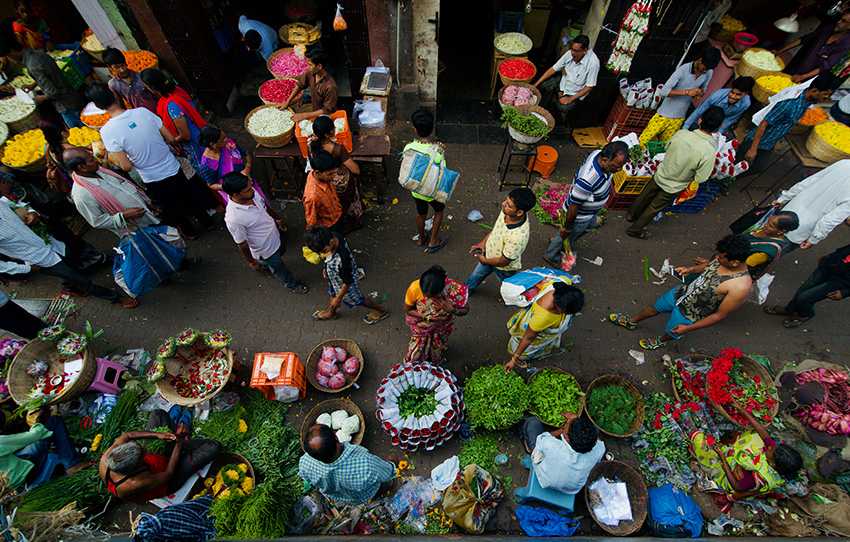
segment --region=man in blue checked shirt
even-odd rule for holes
[[[725,113],[725,119],[721,125],[719,132],[725,135],[730,134],[743,113],[747,111],[751,104],[750,94],[755,84],[754,78],[749,77],[739,77],[733,83],[731,88],[719,89],[706,98],[688,117],[683,127],[689,130],[699,127],[697,121],[709,107],[717,106]]]
[[[573,251],[575,242],[583,235],[599,225],[598,214],[608,201],[612,188],[612,175],[621,170],[628,159],[629,151],[627,144],[619,140],[607,144],[601,150],[591,153],[578,170],[569,194],[564,204],[565,219],[559,233],[551,239],[543,259],[550,265],[559,268],[563,249],[563,241],[568,238]]]

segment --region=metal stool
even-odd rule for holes
[[[531,174],[537,158],[537,143],[531,144],[525,144],[518,142],[512,138],[506,130],[507,139],[502,153],[497,171],[501,173],[498,190],[502,191],[504,187],[529,187],[531,180]],[[506,182],[506,178],[508,170],[514,157],[520,157],[520,164],[522,168],[528,167],[525,183],[514,183]]]

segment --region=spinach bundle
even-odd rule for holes
[[[493,473],[496,467],[495,458],[500,452],[499,445],[500,443],[497,435],[486,433],[475,436],[462,444],[458,456],[461,470],[468,465],[473,464],[477,465],[487,471]]]
[[[544,136],[548,134],[550,129],[546,121],[531,113],[525,114],[514,108],[510,107],[506,107],[503,112],[501,119],[503,126],[509,126],[521,133],[533,137]]]
[[[518,422],[530,405],[530,391],[523,378],[514,372],[505,372],[503,365],[496,365],[487,367],[482,367],[474,371],[466,381],[464,387],[464,400],[470,425],[474,428],[482,428],[490,430],[500,430],[508,428]]]
[[[545,369],[534,375],[530,383],[531,397],[531,412],[544,423],[553,426],[561,426],[564,422],[563,413],[579,413],[583,393],[576,379],[570,374],[549,369]]]
[[[629,390],[619,385],[609,385],[596,388],[590,391],[587,406],[588,412],[598,426],[606,432],[617,435],[624,435],[628,433],[632,426],[637,415],[637,400]]]

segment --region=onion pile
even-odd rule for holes
[[[319,385],[331,389],[339,389],[346,385],[346,382],[356,377],[360,370],[361,360],[347,352],[344,348],[338,347],[325,346],[323,349],[321,359],[319,360],[316,375],[316,379]]]
[[[247,125],[248,131],[253,135],[261,137],[271,137],[278,136],[287,132],[294,127],[293,114],[292,110],[282,110],[275,107],[265,107],[258,110],[249,117]]]

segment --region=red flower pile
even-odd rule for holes
[[[518,59],[509,59],[502,62],[499,66],[499,73],[503,76],[510,79],[523,81],[532,79],[536,71],[533,64],[528,60],[516,58]]]
[[[258,91],[261,99],[268,103],[277,104],[282,104],[286,102],[297,86],[297,82],[293,79],[272,79],[261,84]]]
[[[658,411],[655,416],[653,423],[653,428],[657,430],[661,429],[664,415],[669,414],[674,420],[678,422],[683,414],[689,411],[695,413],[700,410],[699,404],[693,401],[689,401],[682,403],[678,402],[672,403],[666,403],[664,406],[664,412]]]
[[[771,412],[777,401],[774,389],[762,381],[759,375],[750,376],[741,370],[738,361],[744,357],[741,350],[734,348],[724,348],[712,362],[712,366],[706,377],[706,396],[716,405],[723,406],[727,413],[738,423],[742,425],[748,425],[747,419],[732,405],[733,402],[743,408],[755,418],[770,424],[773,420]]]

